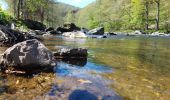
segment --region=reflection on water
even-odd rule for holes
[[[71,76],[88,79],[94,81],[92,82],[103,88],[100,83],[106,83],[110,80],[112,88],[118,93],[126,99],[139,100],[168,100],[170,97],[170,43],[170,38],[148,37],[125,37],[118,37],[107,39],[71,39],[61,38],[55,37],[57,38],[51,38],[44,41],[45,44],[50,50],[55,51],[59,46],[70,47],[80,47],[87,48],[89,53],[88,60],[76,62],[67,60],[63,62],[58,62],[58,66],[55,70],[59,76]],[[5,77],[1,77],[4,75],[0,75],[0,99],[5,99],[9,98],[14,99],[19,99],[21,100],[25,98],[25,95],[27,95],[27,99],[30,99],[38,95],[42,95],[48,92],[51,87],[53,86],[51,81],[57,76],[49,73],[48,74],[44,73],[43,75],[38,75],[33,78],[29,78],[17,77],[12,75],[8,75]],[[7,48],[0,48],[0,52],[2,52]],[[109,79],[104,81],[104,78]],[[109,89],[105,89],[106,91]]]
[[[81,58],[79,59],[61,59],[57,60],[57,62],[61,62],[61,61],[66,63],[69,64],[78,66],[82,67],[86,65],[87,63],[87,58]]]
[[[112,69],[110,68],[99,65],[94,64],[96,63],[86,62],[88,63],[84,66],[78,66],[62,62],[58,62],[57,65],[56,69],[55,69],[57,74],[63,76],[72,76],[80,78],[80,77],[83,78],[83,77],[87,78],[88,75],[91,75],[91,73],[99,73],[97,74],[101,73],[112,72]]]
[[[102,75],[108,79],[113,80],[115,81],[113,82],[111,87],[115,90],[122,96],[126,99],[137,99],[141,100],[145,99],[150,100],[155,100],[159,99],[162,100],[166,100],[170,98],[170,47],[169,42],[170,44],[170,39],[168,38],[150,37],[140,37],[142,36],[137,37],[133,36],[134,37],[127,37],[123,36],[121,37],[117,37],[109,39],[88,39],[82,43],[81,44],[80,39],[75,39],[71,41],[69,40],[65,40],[61,38],[57,38],[52,41],[45,41],[45,45],[46,43],[51,48],[50,44],[52,44],[73,47],[83,47],[88,48],[90,54],[89,55],[89,61],[95,64],[100,64],[114,68],[114,72],[110,73],[107,73],[107,71]],[[66,71],[68,74],[69,72]]]

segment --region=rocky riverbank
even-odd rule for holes
[[[39,41],[35,39],[30,39],[32,40],[27,40],[16,44],[9,48],[2,54],[1,61],[1,71],[5,69],[5,73],[0,73],[0,82],[2,83],[0,86],[0,91],[2,94],[0,98],[5,99],[14,99],[18,100],[23,99],[28,100],[32,99],[33,100],[37,99],[64,100],[100,100],[98,99],[107,100],[113,99],[116,100],[122,99],[111,89],[107,87],[109,82],[98,76],[95,78],[96,76],[91,75],[86,72],[84,73],[83,77],[79,77],[79,72],[73,73],[78,75],[77,77],[67,75],[63,76],[60,76],[61,72],[57,71],[61,70],[59,64],[56,66],[53,65],[53,63],[60,63],[59,59],[71,59],[75,59],[78,61],[83,58],[87,59],[87,50],[82,48],[74,49],[76,48],[70,49],[63,49],[59,50],[53,54]],[[77,68],[77,71],[80,70],[81,73],[83,71]],[[35,72],[30,74],[26,74],[29,72]],[[105,90],[105,93],[100,91]],[[69,71],[73,70],[68,68]],[[52,70],[50,66],[53,66]],[[6,79],[8,81],[2,81]],[[59,75],[56,76],[57,72]],[[46,70],[50,68],[51,70]]]
[[[60,27],[60,31],[53,28],[49,28],[41,30],[32,30],[29,32],[23,32],[2,26],[0,33],[2,38],[2,42],[3,46],[10,46],[2,55],[0,61],[1,65],[0,80],[1,85],[0,86],[0,93],[2,94],[2,98],[0,95],[0,99],[23,99],[27,100],[34,99],[43,99],[76,100],[81,98],[81,100],[113,100],[111,99],[117,100],[121,99],[113,90],[109,88],[110,82],[99,76],[105,69],[107,73],[113,69],[109,69],[98,66],[100,65],[90,64],[87,60],[87,55],[88,57],[87,49],[81,48],[74,48],[70,49],[66,48],[59,49],[58,51],[53,52],[48,49],[45,45],[38,41],[37,36],[47,37],[54,36],[51,32],[58,33],[54,35],[63,34],[67,34],[68,37],[74,38],[81,37],[81,35],[76,35],[80,32],[84,35],[91,38],[107,38],[117,36],[119,36],[119,33],[104,33],[104,29],[102,27],[89,31],[85,29],[82,30],[76,27],[72,24]],[[147,36],[147,35],[138,31],[136,31],[129,34],[122,34],[129,36],[140,36],[142,35]],[[96,72],[97,68],[101,71]],[[86,64],[87,66],[83,68]],[[93,65],[92,67],[89,65]]]

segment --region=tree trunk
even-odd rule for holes
[[[20,17],[20,13],[21,5],[21,0],[18,1],[17,14],[17,19],[21,18]]]
[[[156,2],[157,8],[156,21],[156,30],[159,30],[159,26],[160,14],[160,0],[159,0],[157,1]]]
[[[14,0],[12,3],[14,4],[13,9],[14,13],[13,13],[15,18],[16,16],[17,18],[17,0]]]
[[[40,18],[42,24],[44,21],[44,8],[42,6],[40,9],[40,16],[41,20]]]
[[[22,19],[24,19],[25,13],[25,0],[21,0],[21,15]]]
[[[149,24],[149,5],[147,1],[145,5],[146,13],[146,30],[150,29],[148,28]]]

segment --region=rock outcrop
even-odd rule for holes
[[[50,27],[45,30],[47,32],[55,30],[53,27]]]
[[[29,34],[22,32],[21,32],[17,30],[13,30],[9,28],[4,26],[0,26],[0,45],[3,46],[10,46],[16,44],[16,43],[24,41],[30,39],[34,39],[37,38]]]
[[[54,57],[57,59],[66,59],[64,58],[69,59],[76,59],[83,58],[87,58],[88,55],[87,50],[87,49],[80,48],[76,48],[72,49],[71,49],[64,48],[60,49],[56,52],[54,52]]]
[[[42,68],[47,67],[53,66],[56,64],[53,61],[53,56],[52,52],[49,51],[42,43],[35,39],[31,39],[33,40],[29,40],[22,42],[21,42],[7,49],[2,55],[0,61],[0,65],[4,67],[2,67],[5,71],[7,68],[7,70],[11,68],[15,70],[33,71],[33,70]]]
[[[25,19],[24,21],[23,19],[23,23],[30,29],[35,30],[41,30],[45,31],[46,27],[43,23],[36,21],[31,20],[29,19]]]
[[[61,35],[61,32],[58,32],[57,30],[56,30],[49,31],[50,34],[55,35]]]
[[[80,28],[78,27],[73,23],[65,23],[62,27],[58,27],[57,30],[57,31],[62,33],[67,32],[80,31]]]

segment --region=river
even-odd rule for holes
[[[64,77],[67,80],[66,83],[69,81],[74,83],[74,79],[82,79],[91,85],[84,86],[77,86],[79,87],[88,90],[84,92],[89,91],[102,98],[105,96],[110,100],[114,99],[117,100],[121,99],[130,100],[168,100],[170,97],[170,38],[162,37],[136,36],[115,36],[111,38],[104,39],[84,38],[65,38],[56,36],[52,38],[46,38],[43,42],[51,51],[55,51],[59,48],[64,48],[62,47],[71,48],[77,48],[75,47],[87,48],[89,55],[87,61],[62,61],[58,62],[57,67],[53,70],[55,70],[55,74],[51,74],[39,76],[38,75],[33,78],[18,77],[11,75],[7,76],[1,75],[0,80],[1,85],[0,86],[0,98],[4,99],[9,97],[13,99],[17,97],[22,94],[21,98],[28,97],[26,98],[31,98],[34,96],[39,96],[35,98],[39,98],[56,95],[56,91],[59,90],[48,80],[57,80],[56,83],[62,83]],[[37,85],[37,80],[41,82],[42,81],[47,80],[43,84]],[[3,52],[6,48],[0,48],[0,51]],[[39,78],[41,77],[45,77],[45,79]],[[43,89],[44,91],[39,92]],[[119,99],[118,94],[120,97]]]

